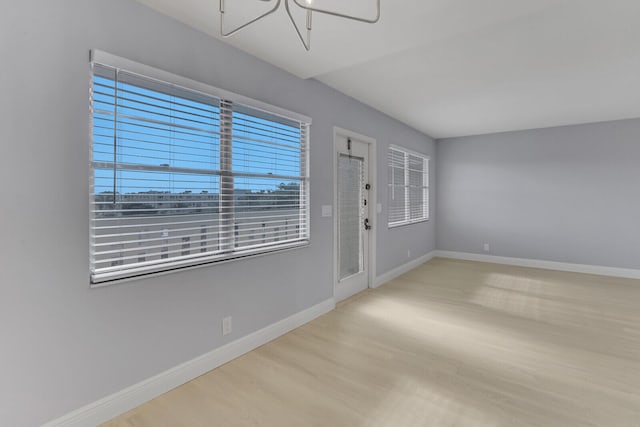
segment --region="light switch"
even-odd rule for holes
[[[332,205],[323,205],[322,208],[322,217],[332,217]]]

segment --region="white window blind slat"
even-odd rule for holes
[[[414,153],[401,147],[391,146],[388,151],[388,227],[395,227],[428,220],[429,216],[429,160],[426,156]]]
[[[276,113],[219,97],[94,61],[92,94],[93,144],[90,221],[91,249],[90,259],[91,283],[97,284],[169,270],[222,261],[306,245],[309,241],[308,148],[309,123]]]

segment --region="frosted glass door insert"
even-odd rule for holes
[[[363,245],[363,194],[364,176],[363,159],[342,154],[338,156],[338,234],[339,240],[338,244],[339,256],[339,281],[364,271]]]

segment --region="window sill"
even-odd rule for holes
[[[305,248],[311,246],[310,241],[295,243],[290,246],[267,251],[263,251],[255,253],[238,253],[237,256],[232,256],[228,258],[220,259],[202,259],[199,263],[196,259],[187,265],[173,267],[175,268],[162,269],[158,271],[140,272],[133,271],[125,277],[118,277],[111,279],[102,279],[96,282],[90,281],[90,288],[100,288],[144,279],[153,278],[170,274],[193,270],[198,268],[209,267],[220,264],[272,255]]]
[[[405,222],[393,224],[388,224],[388,229],[394,229],[403,227],[407,226],[426,222],[430,221],[430,218],[426,218],[428,219],[423,219]]]

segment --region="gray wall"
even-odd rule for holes
[[[393,142],[434,156],[435,144],[431,139],[315,81],[304,81],[159,14],[132,0],[21,0],[3,8],[0,18],[0,93],[0,139],[4,153],[0,173],[2,186],[0,234],[2,238],[0,283],[0,426],[35,426],[112,393],[332,297],[332,219],[320,217],[321,205],[332,203],[332,177],[325,166],[331,163],[334,124],[378,139],[379,199],[386,201],[386,147]],[[97,48],[313,117],[311,148],[312,245],[306,249],[167,275],[93,290],[88,285],[89,106],[89,49]],[[394,231],[378,226],[378,275],[407,262],[406,251],[410,247],[415,258],[435,248],[435,225],[431,222]],[[234,334],[221,337],[220,319],[228,314],[234,317]],[[386,222],[385,210],[379,219]]]
[[[439,140],[437,146],[438,165],[437,182],[437,248],[442,250],[483,253],[483,243],[490,243],[492,255],[627,268],[640,269],[640,165],[640,119]]]

